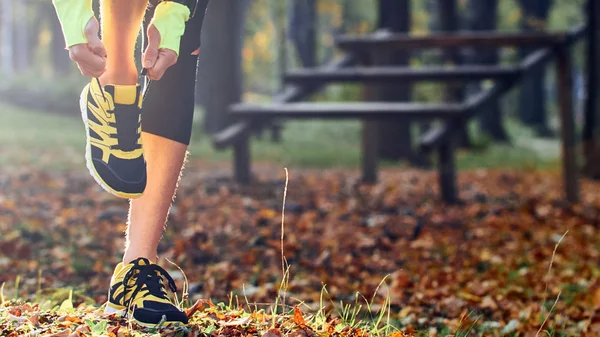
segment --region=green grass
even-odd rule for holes
[[[84,136],[83,125],[78,118],[57,115],[28,110],[0,103],[0,110],[2,118],[0,125],[0,165],[13,164],[35,165],[49,169],[61,169],[69,166],[83,164]],[[253,161],[267,162],[280,166],[315,168],[335,167],[348,168],[359,168],[360,152],[360,123],[355,121],[293,121],[285,124],[282,143],[274,143],[270,141],[270,132],[265,132],[263,139],[253,139],[251,148]],[[513,145],[492,144],[485,137],[478,135],[476,124],[470,125],[474,140],[477,145],[474,151],[460,151],[457,157],[459,169],[491,168],[546,168],[555,166],[559,157],[559,144],[557,140],[544,140],[535,138],[530,130],[513,121],[507,120],[506,125],[512,140]],[[193,159],[200,159],[210,162],[226,162],[231,160],[231,150],[217,151],[213,149],[210,137],[202,133],[199,120],[196,125],[190,150]],[[384,166],[400,166],[404,164],[384,163]]]
[[[318,309],[312,309],[303,302],[291,305],[279,302],[255,304],[239,302],[239,298],[231,296],[228,305],[224,301],[214,305],[211,300],[198,300],[193,307],[201,309],[188,314],[190,318],[189,324],[185,326],[163,327],[161,322],[157,326],[148,328],[133,326],[131,321],[119,316],[109,317],[102,315],[103,308],[79,291],[71,288],[59,288],[44,292],[39,291],[34,302],[29,302],[19,297],[18,284],[12,295],[5,291],[3,282],[0,286],[0,332],[2,336],[30,332],[43,335],[68,331],[64,328],[80,331],[88,335],[96,336],[105,335],[108,329],[113,330],[118,326],[120,333],[129,336],[156,336],[160,335],[179,336],[193,335],[202,336],[216,334],[224,336],[245,335],[244,330],[261,336],[268,331],[275,331],[284,335],[305,330],[311,331],[316,335],[329,335],[332,329],[341,337],[357,335],[358,331],[374,337],[388,336],[395,331],[400,331],[400,326],[395,326],[391,320],[390,298],[386,295],[380,308],[374,309],[378,287],[370,301],[360,296],[368,308],[359,307],[359,294],[356,303],[325,309],[323,297],[327,292],[324,286],[321,293],[321,301]],[[182,305],[181,309],[185,311],[190,309],[191,303],[186,301],[186,305]],[[60,323],[66,320],[73,323],[66,326]],[[227,325],[235,326],[235,330],[228,329]],[[353,313],[344,315],[344,309]],[[388,286],[383,280],[380,285]],[[11,314],[18,311],[17,317]],[[396,334],[400,337],[405,334]]]
[[[37,165],[51,169],[60,168],[74,164],[82,164],[85,141],[85,135],[82,122],[78,119],[26,110],[7,105],[0,104],[0,115],[2,119],[0,126],[0,164],[3,168],[7,165],[18,165],[22,164]],[[60,156],[53,155],[60,152]]]

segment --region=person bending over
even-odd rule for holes
[[[106,313],[119,313],[132,319],[140,325],[153,326],[165,319],[165,324],[187,324],[188,320],[184,312],[174,305],[167,291],[176,291],[175,283],[165,270],[156,264],[158,244],[163,232],[189,144],[192,125],[197,62],[202,24],[209,0],[176,0],[172,1],[144,0],[101,0],[101,27],[92,10],[92,0],[52,0],[61,24],[70,58],[75,62],[83,75],[92,78],[80,95],[80,107],[87,137],[85,158],[91,175],[105,190],[119,197],[131,199],[125,249],[122,262],[117,265],[111,278]],[[136,41],[143,22],[144,37],[142,64],[146,78],[145,90],[141,90],[134,58]],[[102,40],[98,35],[100,28]]]

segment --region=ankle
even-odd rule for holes
[[[135,260],[139,258],[144,258],[148,259],[151,263],[156,263],[158,259],[158,257],[156,253],[152,253],[143,251],[127,250],[129,251],[126,251],[123,257],[123,262],[124,264],[128,264]]]
[[[137,71],[134,69],[129,71],[117,72],[110,72],[108,71],[99,77],[100,83],[104,86],[108,84],[119,85],[136,85],[138,82],[138,76]]]

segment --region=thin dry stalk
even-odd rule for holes
[[[288,170],[289,169],[285,168],[285,172],[286,176],[284,191],[282,207],[282,211],[281,234],[281,257],[282,273],[282,277],[285,278],[286,272],[286,265],[287,263],[285,259],[284,252],[284,245],[285,225],[284,227],[285,219],[285,208],[287,193],[289,178]],[[283,289],[282,302],[282,310],[285,310],[287,284],[286,283]]]

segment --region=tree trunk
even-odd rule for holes
[[[287,1],[275,0],[271,0],[269,8],[271,20],[273,22],[275,29],[273,39],[276,43],[277,55],[276,62],[273,63],[276,68],[275,72],[279,78],[279,84],[275,92],[280,92],[283,88],[285,84],[283,82],[283,76],[288,68],[288,52],[287,39],[288,37],[286,24],[287,18],[286,19],[287,11]]]
[[[527,125],[534,127],[541,136],[553,136],[549,128],[547,118],[546,103],[546,94],[544,86],[546,73],[545,69],[541,69],[533,73],[522,82],[520,100],[520,112],[521,120]],[[523,18],[521,24],[521,28],[525,31],[533,31],[546,29],[547,21],[552,0],[519,0]],[[535,50],[529,48],[521,48],[520,55],[522,59]]]
[[[13,39],[13,0],[3,0],[0,4],[0,28],[2,47],[0,50],[2,53],[0,56],[0,69],[2,73],[8,75],[12,74],[14,70],[13,55],[13,46],[14,48]]]
[[[583,173],[590,178],[596,179],[600,179],[600,88],[599,84],[600,76],[600,68],[597,61],[600,54],[600,4],[595,0],[588,0],[587,8],[589,27],[587,47],[587,66],[588,78],[585,111],[585,118],[583,132],[583,139],[585,162]]]
[[[56,15],[53,5],[49,2],[43,4],[43,6],[40,12],[47,17],[52,37],[50,51],[51,54],[52,68],[55,75],[64,75],[69,73],[72,68],[71,60],[69,58],[68,52],[65,47],[64,37],[62,31],[60,23]]]
[[[469,0],[469,12],[470,16],[469,25],[471,30],[478,31],[489,31],[496,30],[497,26],[497,18],[498,0]],[[479,121],[480,126],[483,131],[497,141],[506,142],[510,140],[502,122],[502,115],[499,103],[497,103],[487,111],[483,112]],[[499,60],[498,48],[476,48],[470,61],[475,64],[497,65]],[[478,83],[473,86],[477,91],[481,90],[481,85]]]
[[[316,0],[293,0],[289,15],[290,19],[288,28],[289,36],[296,50],[299,59],[303,67],[313,67],[317,65],[316,42],[317,16]]]
[[[46,15],[43,11],[43,3],[36,1],[30,1],[28,6],[27,13],[29,17],[30,23],[30,28],[28,31],[28,48],[30,55],[30,66],[33,66],[35,63],[35,56],[40,46],[40,42],[39,38],[42,30],[42,26],[44,22],[44,15]]]
[[[248,1],[230,0],[220,0],[218,1],[210,1],[204,23],[202,38],[202,46],[199,58],[199,64],[197,90],[197,96],[200,102],[204,105],[205,111],[204,128],[206,132],[211,133],[217,132],[228,126],[231,122],[227,115],[230,104],[242,101],[242,53],[244,30],[245,14]]]
[[[15,71],[21,71],[28,68],[30,61],[30,53],[28,49],[29,45],[29,38],[28,29],[29,29],[27,13],[27,1],[21,0],[13,3],[13,31],[13,62]]]
[[[414,153],[412,148],[412,144],[410,124],[410,119],[405,118],[395,122],[386,122],[378,124],[379,133],[378,144],[378,156],[383,159],[391,160],[408,159],[414,159]],[[411,18],[410,11],[410,0],[380,0],[379,16],[379,28],[389,30],[393,32],[407,33],[410,29]],[[404,83],[395,83],[392,87],[380,88],[379,96],[382,101],[409,101],[411,96],[411,86]],[[398,53],[392,56],[392,65],[404,66],[408,65],[410,55],[407,53]]]
[[[438,0],[437,5],[437,11],[440,31],[449,32],[457,32],[459,29],[459,18],[456,0]],[[447,102],[461,102],[464,100],[465,94],[463,85],[459,82],[447,84],[445,97]],[[462,60],[459,49],[449,49],[444,52],[445,63],[448,63],[457,66],[462,64]],[[460,147],[466,148],[470,147],[470,142],[468,134],[467,126],[466,124],[457,130],[457,145]]]

